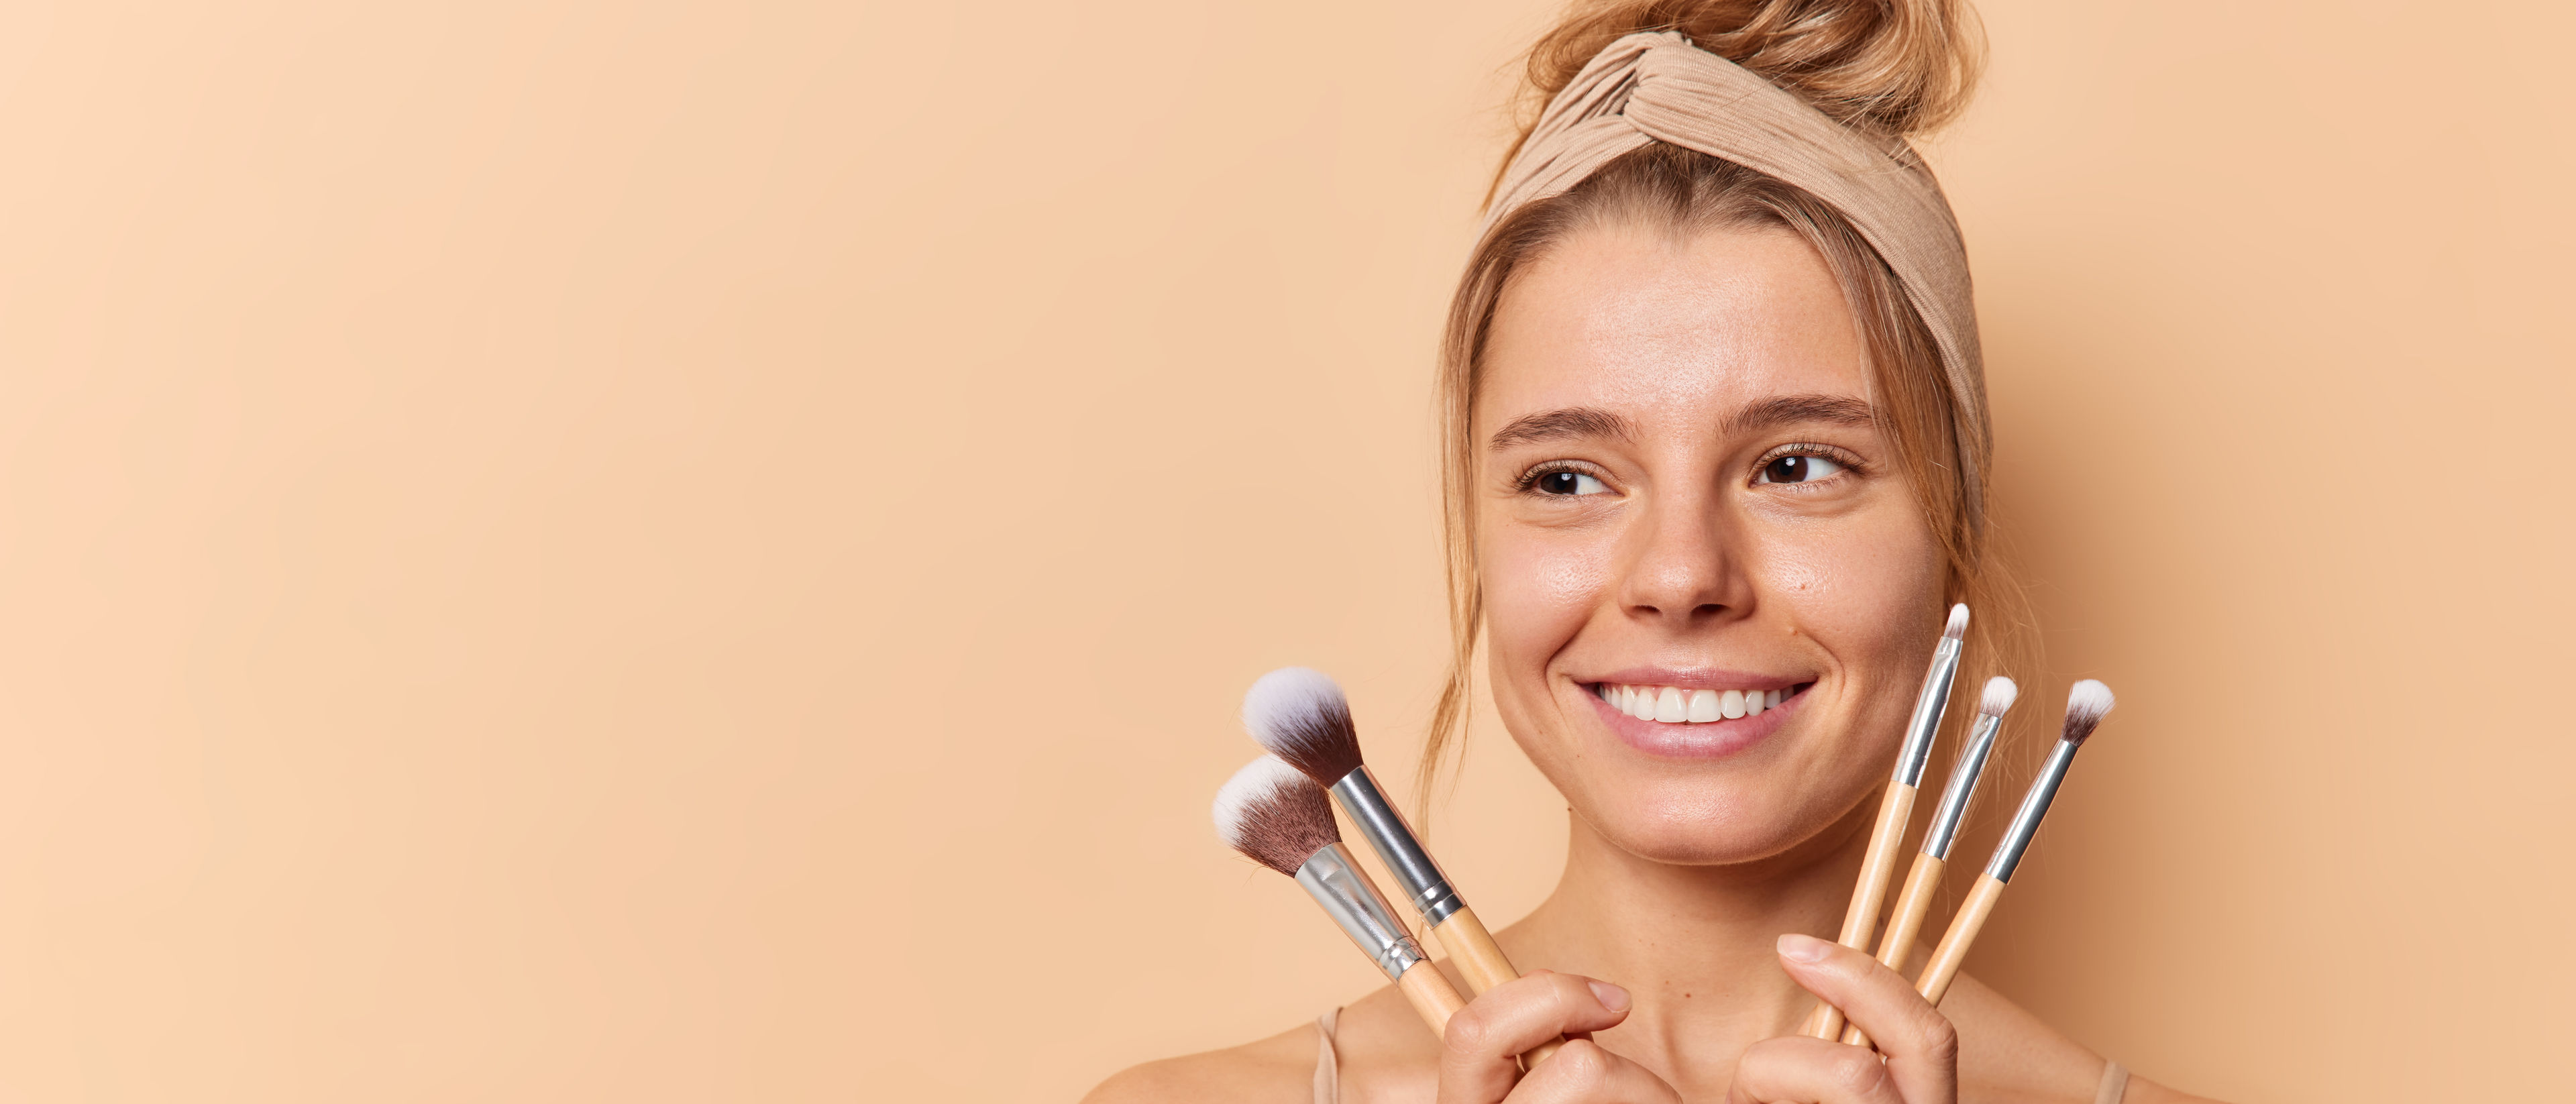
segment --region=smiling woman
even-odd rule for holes
[[[1570,805],[1568,863],[1555,894],[1498,940],[1528,975],[1477,995],[1435,1038],[1391,988],[1275,1039],[1131,1070],[1098,1089],[1094,1100],[1787,1101],[1947,1104],[1955,1100],[2186,1100],[2094,1054],[1965,977],[1936,1010],[1897,972],[1826,939],[1840,922],[1926,664],[1953,602],[1976,607],[1967,654],[1990,670],[2018,658],[2024,616],[1986,544],[1989,431],[1963,247],[1936,185],[1902,137],[1955,115],[1975,77],[1966,13],[1940,0],[1755,2],[1585,5],[1532,51],[1532,99],[1546,103],[1516,146],[1451,310],[1441,376],[1454,661],[1423,760],[1429,779],[1465,720],[1479,640],[1502,725]],[[1876,1049],[1795,1033],[1819,1000],[1844,1011]],[[1562,1036],[1571,1041],[1525,1071],[1518,1057]]]
[[[1721,158],[1658,142],[1614,159],[1576,187],[1500,218],[1474,257],[1452,312],[1442,377],[1454,648],[1451,673],[1422,763],[1424,777],[1436,774],[1461,725],[1472,684],[1473,649],[1491,597],[1479,564],[1480,511],[1491,506],[1475,483],[1505,447],[1529,437],[1521,421],[1556,432],[1633,425],[1613,410],[1513,412],[1499,431],[1477,433],[1477,418],[1491,418],[1494,363],[1515,332],[1597,344],[1589,355],[1653,363],[1678,311],[1739,352],[1759,342],[1832,341],[1835,347],[1801,350],[1849,370],[1840,391],[1744,393],[1739,409],[1699,412],[1736,439],[1807,424],[1869,431],[1876,448],[1868,460],[1824,437],[1782,440],[1762,461],[1762,478],[1772,483],[1830,480],[1836,474],[1879,479],[1910,499],[1920,531],[1940,563],[1942,596],[1983,612],[1971,627],[1971,679],[2006,666],[2027,667],[2020,593],[1987,546],[1983,503],[1990,445],[1970,337],[1966,387],[1954,386],[1938,340],[1890,270],[1848,220],[1811,194]],[[1612,260],[1568,257],[1569,241],[1623,236],[1674,251],[1708,239],[1763,236],[1796,256],[1804,286],[1756,286],[1762,272],[1711,258],[1698,286],[1625,286],[1630,299],[1602,305],[1596,335],[1563,330],[1564,318],[1532,318],[1552,301],[1552,292],[1530,289],[1554,268]],[[1779,296],[1777,305],[1747,305],[1746,296]],[[1920,615],[1937,621],[1941,600]]]

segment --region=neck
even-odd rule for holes
[[[1611,981],[1630,990],[1636,1004],[1627,1021],[1596,1038],[1616,1052],[1650,1067],[1690,1098],[1724,1093],[1738,1055],[1759,1040],[1793,1033],[1816,1002],[1777,965],[1776,939],[1788,931],[1834,939],[1846,911],[1878,803],[1874,794],[1826,831],[1778,856],[1735,866],[1686,866],[1653,861],[1622,850],[1573,815],[1567,866],[1558,887],[1540,907],[1501,936],[1515,962]]]

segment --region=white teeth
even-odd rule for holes
[[[1617,711],[1639,719],[1668,723],[1705,723],[1758,715],[1779,706],[1784,691],[1708,690],[1685,690],[1674,687],[1627,685],[1603,683],[1595,688],[1600,697]]]

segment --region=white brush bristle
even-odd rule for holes
[[[1302,667],[1286,667],[1266,673],[1246,692],[1242,709],[1243,725],[1259,740],[1266,733],[1301,722],[1304,718],[1329,709],[1347,709],[1342,691],[1334,680],[1319,671]]]
[[[1964,604],[1953,604],[1949,612],[1943,635],[1947,639],[1963,639],[1970,617],[1969,608]]]
[[[1213,821],[1220,839],[1230,847],[1240,849],[1245,846],[1245,829],[1249,811],[1254,802],[1269,798],[1283,787],[1313,785],[1297,769],[1275,756],[1265,755],[1240,768],[1218,791],[1212,809]]]
[[[1983,690],[1979,710],[1982,715],[2000,718],[2009,711],[2017,699],[2017,685],[2012,679],[2002,676],[1996,676],[1989,679]]]
[[[2068,707],[2070,713],[2081,711],[2097,715],[2106,713],[2112,709],[2115,703],[2114,697],[2108,686],[2097,680],[2087,679],[2076,682],[2070,689]]]
[[[1309,668],[1292,667],[1275,670],[1263,676],[1246,692],[1241,716],[1247,732],[1266,749],[1316,779],[1318,785],[1328,785],[1363,764],[1347,701],[1338,685],[1329,676]]]

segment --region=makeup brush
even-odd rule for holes
[[[1331,794],[1387,868],[1404,897],[1455,960],[1473,992],[1480,994],[1520,976],[1493,938],[1446,877],[1364,763],[1353,720],[1343,693],[1330,677],[1308,668],[1277,669],[1259,679],[1246,694],[1242,711],[1245,728],[1267,750],[1304,773]],[[1555,1052],[1551,1041],[1527,1055],[1530,1065]]]
[[[2005,833],[1984,873],[1980,876],[1936,948],[1917,985],[1918,992],[1937,1007],[1953,981],[1980,928],[1990,914],[2036,834],[2076,753],[2115,704],[2111,691],[2100,681],[2082,680],[2071,688],[2061,737]]]
[[[1960,660],[1970,610],[1963,604],[1952,606],[1911,715],[1892,778],[1885,795],[1838,941],[1846,947],[1867,951],[1885,898],[1886,887],[1910,819],[1922,774],[1947,705]],[[1841,1036],[1845,1021],[1841,1009],[1824,1003],[1810,1019],[1807,1034],[1824,1040]]]
[[[1400,892],[1456,958],[1472,989],[1480,994],[1519,975],[1427,851],[1365,765],[1346,699],[1331,678],[1311,669],[1291,667],[1265,674],[1247,693],[1242,711],[1245,726],[1257,742],[1325,788],[1346,812],[1396,880]]]
[[[1218,834],[1228,845],[1262,865],[1294,879],[1398,987],[1435,1034],[1444,1034],[1448,1020],[1464,1002],[1429,960],[1343,845],[1326,797],[1307,777],[1276,757],[1265,755],[1242,768],[1219,790],[1212,812]]]
[[[1929,823],[1918,854],[1894,906],[1880,945],[1878,960],[1892,970],[1900,971],[1938,889],[1956,832],[1972,800],[2005,716],[2017,698],[2017,685],[2005,676],[1990,677],[1982,692],[1977,721],[1953,769],[1941,801]],[[1847,1026],[1841,1040],[1850,1045],[1869,1046],[1868,1037],[1857,1025]]]

